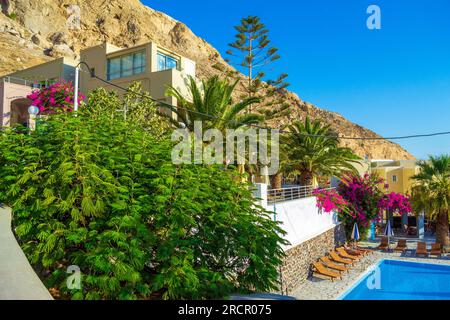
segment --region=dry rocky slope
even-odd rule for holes
[[[204,40],[198,37],[184,24],[162,13],[145,6],[139,0],[84,0],[0,0],[2,11],[0,15],[0,75],[35,65],[62,55],[75,58],[81,49],[106,41],[122,47],[128,47],[152,40],[197,62],[198,77],[202,78],[218,73],[212,66],[217,63],[226,64],[219,52]],[[373,132],[347,120],[339,114],[324,110],[301,100],[295,93],[289,93],[289,99],[292,105],[292,111],[289,116],[278,123],[285,123],[295,119],[303,119],[306,115],[330,124],[341,135],[355,137],[380,137]],[[384,159],[414,159],[414,157],[397,144],[384,140],[367,141],[355,140],[343,140],[342,144],[351,148],[361,156],[367,155],[371,158]],[[80,7],[81,17],[80,29],[68,28],[67,22],[71,15],[70,6],[75,4]]]

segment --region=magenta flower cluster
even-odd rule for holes
[[[368,227],[371,221],[379,221],[385,211],[392,212],[397,212],[401,214],[406,214],[411,212],[411,206],[408,197],[397,193],[392,193],[386,194],[381,190],[380,186],[388,187],[384,182],[384,180],[372,175],[367,174],[362,177],[358,175],[349,175],[344,177],[337,190],[315,190],[314,193],[317,199],[317,206],[322,210],[326,212],[330,212],[334,211],[338,213],[340,220],[347,224],[354,224],[355,222],[362,227]]]
[[[379,208],[387,211],[393,213],[397,213],[401,215],[407,214],[413,211],[412,210],[411,205],[409,197],[402,194],[392,192],[384,196],[380,199],[378,204]]]
[[[341,213],[344,213],[349,205],[347,201],[333,189],[329,190],[323,189],[317,189],[313,191],[313,195],[317,197],[317,207],[321,210],[327,213],[334,211]]]
[[[74,101],[74,90],[72,82],[61,81],[34,91],[26,97],[31,100],[33,105],[39,108],[40,114],[46,114],[53,113],[58,110],[64,110],[62,111],[72,112],[73,105]],[[79,102],[85,100],[85,97],[81,94],[79,94]]]

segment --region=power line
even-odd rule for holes
[[[258,129],[273,130],[277,129],[262,126],[254,124],[248,124],[240,122],[232,121],[227,121],[218,117],[205,113],[188,109],[183,107],[177,107],[163,101],[158,100],[142,93],[133,91],[129,89],[113,83],[96,75],[94,70],[85,62],[80,62],[77,66],[81,64],[85,65],[88,68],[89,72],[85,71],[80,68],[79,70],[85,73],[89,73],[91,77],[96,79],[109,85],[122,90],[128,92],[138,95],[145,99],[149,99],[157,104],[159,104],[172,110],[181,109],[187,111],[188,113],[192,113],[203,116],[213,119],[225,122],[231,122],[234,124],[240,124],[244,126],[248,126],[253,127]],[[357,137],[321,135],[308,134],[300,133],[300,135],[309,137],[318,138],[328,138],[328,137],[345,140],[367,140],[371,141],[382,140],[400,140],[418,138],[422,138],[447,135],[450,135],[450,130],[445,132],[439,132],[424,134],[417,134],[401,136],[375,137]],[[286,130],[278,129],[280,133],[292,133]]]

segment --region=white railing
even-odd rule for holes
[[[313,191],[318,187],[310,186],[299,186],[297,187],[293,187],[277,189],[271,189],[267,190],[267,202],[269,205],[282,202],[311,197],[313,196]],[[325,190],[330,190],[335,188],[321,188]]]
[[[28,86],[32,88],[39,88],[43,86],[43,85],[34,81],[27,80],[25,79],[8,76],[6,76],[2,78],[3,83],[4,82],[22,85]]]

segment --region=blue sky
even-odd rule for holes
[[[233,28],[243,16],[258,15],[269,29],[272,44],[279,48],[281,59],[271,67],[274,75],[283,72],[289,73],[290,89],[298,94],[301,98],[322,108],[340,113],[350,120],[374,131],[383,136],[392,136],[450,131],[450,0],[344,0],[280,0],[276,1],[232,0],[227,1],[197,0],[143,0],[144,3],[185,23],[198,35],[213,45],[223,56],[228,48],[227,44],[233,41],[235,32]],[[398,141],[402,146],[419,158],[425,158],[430,154],[450,153],[450,136]],[[367,6],[375,4],[381,8],[381,30],[370,30],[366,28]]]

